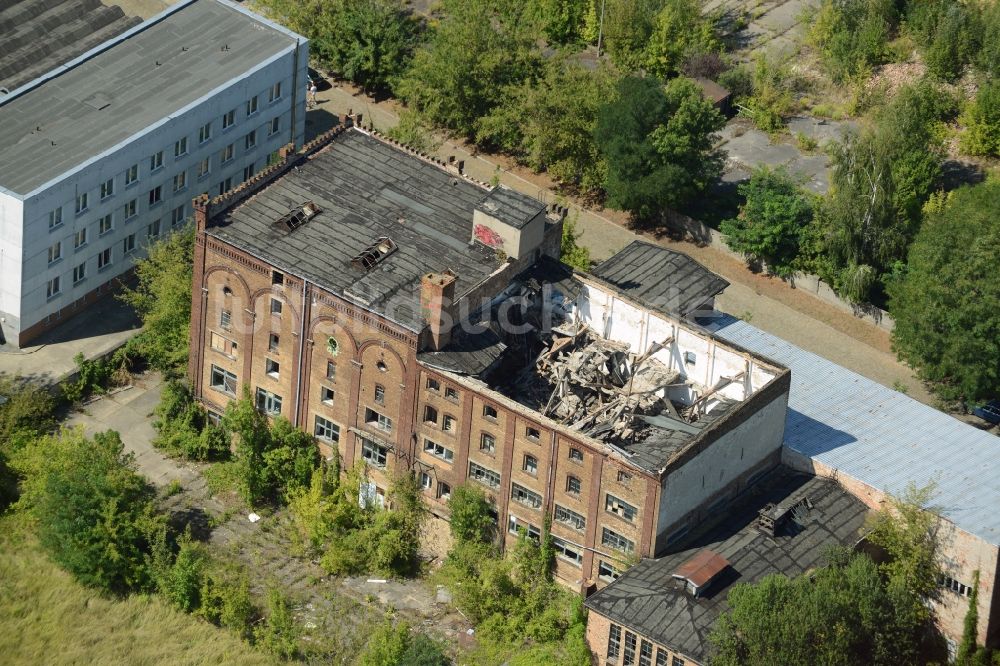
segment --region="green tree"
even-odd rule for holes
[[[967,106],[960,120],[965,129],[960,138],[960,147],[965,154],[1000,157],[1000,80],[985,83],[979,88],[975,100]]]
[[[256,641],[265,650],[285,659],[293,659],[298,652],[297,642],[300,632],[293,615],[290,602],[280,589],[273,587],[267,591],[267,607],[266,622],[256,631]]]
[[[150,570],[157,590],[182,611],[190,613],[195,612],[201,605],[201,595],[204,584],[206,555],[197,544],[193,542],[189,531],[182,536],[178,543],[178,549],[175,555],[171,553],[166,536],[166,529],[154,540],[153,555],[150,565]]]
[[[163,390],[160,401],[155,410],[156,420],[152,423],[158,434],[152,444],[170,453],[196,460],[221,460],[229,457],[230,438],[223,428],[209,423],[205,409],[195,402],[186,383],[182,380],[168,380]]]
[[[535,14],[530,4],[516,0],[443,0],[444,16],[439,25],[432,30],[428,43],[416,51],[410,69],[393,87],[396,94],[431,123],[470,138],[475,137],[476,121],[497,106],[508,88],[516,86],[538,73],[541,61],[536,41],[540,33]]]
[[[819,48],[826,69],[835,81],[840,82],[865,75],[870,69],[886,60],[890,38],[898,23],[898,17],[895,0],[823,0],[819,10],[812,23],[809,40]]]
[[[476,141],[510,153],[537,172],[545,171],[563,186],[594,196],[600,192],[604,178],[604,163],[594,141],[598,110],[613,92],[614,76],[605,66],[592,71],[564,58],[553,58],[545,64],[541,78],[508,89],[501,103],[477,122]]]
[[[624,73],[635,72],[644,66],[647,55],[647,49],[652,33],[654,20],[661,5],[659,0],[606,0],[604,10],[604,22],[603,43],[616,67]],[[598,5],[603,1],[597,0]]]
[[[154,492],[143,478],[135,472],[133,457],[126,453],[118,433],[109,431],[87,438],[81,429],[65,429],[54,435],[40,437],[16,453],[11,464],[23,478],[18,506],[28,510],[36,525],[40,542],[55,562],[71,573],[83,584],[120,594],[149,587],[150,578],[146,560],[152,537],[163,523],[154,510]]]
[[[676,78],[663,87],[656,79],[627,77],[619,82],[615,99],[601,108],[596,131],[596,142],[607,163],[606,191],[610,205],[629,211],[638,220],[648,220],[661,214],[664,208],[682,204],[704,189],[721,174],[722,160],[714,145],[715,134],[724,124],[724,119],[710,103],[703,99],[700,89],[688,79]]]
[[[1000,182],[988,181],[982,184],[957,190],[940,211],[930,211],[910,250],[906,274],[889,285],[889,308],[896,322],[893,337],[894,350],[943,398],[976,402],[1000,395],[1000,315],[996,303],[1000,302],[1000,282],[995,275],[1000,257],[1000,222],[995,213],[1000,207]]]
[[[972,666],[974,657],[979,650],[978,645],[978,597],[980,573],[977,569],[973,574],[972,589],[969,599],[969,606],[964,621],[962,638],[957,651],[955,662],[956,666]]]
[[[722,51],[722,45],[716,34],[713,23],[702,14],[701,3],[696,0],[666,0],[654,20],[645,58],[645,66],[647,71],[656,76],[665,77],[676,75],[685,61],[694,54]]]
[[[811,222],[813,214],[812,201],[784,169],[772,170],[764,166],[754,171],[749,182],[739,185],[739,193],[747,199],[737,218],[723,221],[720,227],[730,248],[745,255],[751,262],[766,262],[769,272],[783,277],[791,275],[795,269],[795,261],[799,254],[799,244],[802,233]]]
[[[591,4],[590,0],[537,0],[546,38],[551,44],[564,45],[576,43],[581,39],[586,14]]]
[[[0,420],[0,513],[12,502],[17,499],[17,475],[8,462],[12,456],[54,426],[53,414],[55,406],[52,396],[44,385],[27,380],[15,379],[0,375]]]
[[[373,630],[365,649],[362,653],[358,662],[358,666],[448,666],[451,662],[444,653],[440,644],[422,633],[415,633],[405,621],[394,625],[388,618]]]
[[[960,76],[965,66],[973,60],[980,47],[981,37],[981,27],[978,6],[972,3],[968,4],[946,0],[922,0],[907,3],[906,23],[907,31],[922,49],[925,63],[930,73],[942,79],[951,81]]]
[[[135,308],[143,322],[143,331],[131,343],[135,350],[145,358],[153,367],[170,376],[182,373],[187,364],[195,229],[189,226],[151,245],[147,257],[138,261],[135,268],[138,284],[134,289],[128,288],[120,296],[122,301]]]
[[[482,489],[468,484],[462,484],[454,488],[448,502],[450,514],[450,531],[456,543],[490,543],[495,533],[496,525],[490,513],[492,506]]]
[[[573,218],[567,218],[564,222],[561,243],[561,261],[575,268],[586,271],[590,271],[591,265],[590,250],[578,244],[578,240],[582,234],[576,230],[576,225],[578,218],[578,214],[574,213]]]
[[[751,90],[750,94],[742,98],[740,111],[749,118],[759,129],[771,133],[776,133],[784,127],[784,116],[791,110],[793,103],[792,95],[793,91],[792,75],[786,63],[777,61],[773,56],[762,53],[755,57],[750,83]]]
[[[235,456],[240,494],[244,501],[253,506],[267,499],[270,491],[268,475],[265,465],[265,454],[271,446],[272,440],[268,420],[254,405],[248,387],[244,386],[242,398],[229,402],[222,419],[223,427],[236,438]]]

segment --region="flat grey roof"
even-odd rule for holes
[[[728,287],[730,283],[709,270],[687,255],[644,241],[636,240],[592,270],[591,274],[612,286],[625,296],[651,309],[668,315],[685,316]]]
[[[10,92],[60,65],[64,64],[141,22],[139,18],[126,16],[120,7],[110,4],[105,5],[98,0],[14,0],[0,4],[0,43],[4,47],[0,57],[0,87]]]
[[[521,229],[546,208],[545,204],[538,200],[501,185],[494,188],[488,196],[476,206],[477,209],[517,229]]]
[[[64,72],[0,103],[0,186],[23,195],[126,140],[274,56],[296,45],[295,37],[230,5],[214,0],[196,0],[124,34],[119,41]]]
[[[659,559],[646,559],[630,569],[615,582],[585,600],[584,605],[611,620],[702,663],[707,663],[710,649],[708,636],[718,617],[728,609],[727,597],[729,589],[736,583],[753,583],[771,574],[780,574],[793,578],[826,563],[825,554],[829,546],[853,546],[860,538],[868,511],[864,504],[850,495],[833,480],[794,473],[785,468],[780,468],[739,497],[725,510],[727,518],[703,535],[693,534],[679,550]],[[675,586],[672,575],[682,563],[708,548],[730,563],[698,598]],[[758,511],[769,503],[796,504],[807,497],[812,508],[802,505],[790,514],[790,523],[770,537],[757,530],[755,524]]]
[[[291,274],[298,275],[419,333],[423,326],[420,308],[420,279],[424,274],[452,269],[457,275],[455,298],[459,298],[499,267],[494,250],[472,240],[473,207],[487,195],[487,190],[353,127],[343,132],[303,164],[275,180],[245,202],[212,222],[206,233],[264,259]],[[382,236],[391,239],[397,248],[368,270],[351,262]],[[291,232],[275,222],[287,212],[311,200],[323,211]]]
[[[788,449],[879,490],[898,497],[911,483],[920,488],[933,482],[936,493],[929,503],[956,526],[994,545],[1000,545],[1000,439],[900,393],[868,379],[742,321],[726,316],[709,327],[721,338],[768,357],[791,369],[791,383],[784,444]]]

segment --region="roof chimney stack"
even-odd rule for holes
[[[429,273],[421,277],[421,314],[427,326],[422,337],[421,348],[439,351],[449,343],[451,336],[451,330],[454,323],[453,319],[455,291],[457,276],[452,271],[448,270],[441,273]]]

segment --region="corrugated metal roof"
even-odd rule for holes
[[[784,446],[877,489],[899,495],[911,482],[919,488],[933,482],[937,491],[930,503],[958,527],[995,545],[1000,545],[1000,438],[970,426],[901,393],[881,385],[744,322],[727,317],[709,327],[722,338],[773,359],[791,369],[791,385]]]

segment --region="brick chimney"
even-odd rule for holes
[[[456,276],[451,270],[440,273],[429,273],[421,277],[421,314],[427,326],[425,330],[421,346],[422,348],[438,351],[449,343],[451,336],[451,330],[454,323],[453,317]]]

